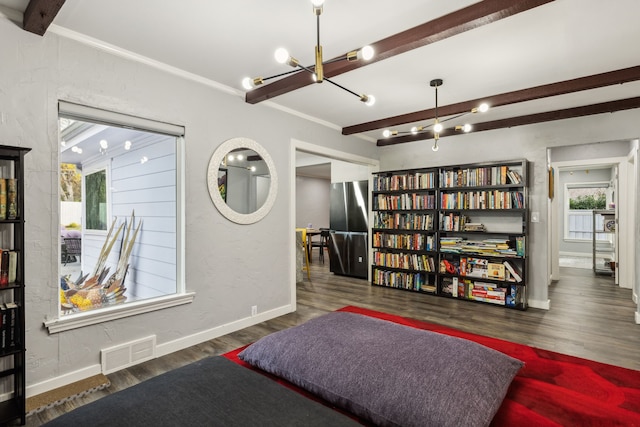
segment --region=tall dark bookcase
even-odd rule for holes
[[[5,188],[7,194],[0,194],[0,235],[2,252],[4,256],[0,256],[0,260],[5,260],[5,264],[0,264],[0,319],[3,323],[0,327],[0,382],[3,391],[10,397],[0,403],[0,426],[19,419],[22,425],[26,424],[25,388],[25,321],[24,262],[25,256],[24,247],[24,155],[30,151],[30,148],[5,146],[0,146],[0,177],[3,181],[0,189]],[[12,259],[15,266],[6,264],[6,260]]]
[[[522,310],[527,309],[527,261],[526,244],[528,228],[527,160],[515,160],[492,163],[477,163],[418,169],[380,172],[374,174],[372,196],[373,223],[372,234],[373,261],[371,279],[373,285],[391,287],[440,296],[487,303]]]

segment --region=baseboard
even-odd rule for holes
[[[545,300],[547,301],[529,299],[527,302],[529,307],[534,308],[548,310],[550,309],[550,299]]]
[[[201,343],[254,325],[295,311],[295,308],[289,304],[278,308],[260,313],[254,316],[247,317],[225,324],[188,336],[172,341],[156,345],[156,356],[160,357]]]
[[[232,322],[204,331],[169,342],[157,345],[156,350],[156,357],[163,356],[233,332],[289,313],[295,311],[292,305],[286,305],[275,309],[267,311]],[[87,378],[102,373],[102,369],[100,364],[96,364],[91,366],[34,384],[30,385],[26,387],[26,398],[56,389]]]
[[[91,366],[72,372],[55,377],[26,387],[26,397],[35,396],[72,383],[83,380],[89,377],[96,375],[101,374],[101,364],[96,364]]]

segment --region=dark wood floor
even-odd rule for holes
[[[37,426],[68,411],[172,369],[212,355],[218,355],[252,342],[269,333],[302,323],[307,320],[347,305],[354,305],[446,325],[460,329],[615,365],[640,370],[640,326],[634,323],[635,306],[632,301],[631,290],[618,288],[610,277],[594,275],[591,270],[572,268],[561,268],[561,279],[550,287],[551,310],[529,309],[525,311],[511,310],[486,304],[455,300],[372,286],[367,281],[333,275],[326,264],[318,262],[318,253],[314,252],[314,261],[311,266],[311,279],[298,284],[298,300],[296,312],[242,330],[109,375],[112,384],[108,389],[96,392],[28,417],[26,426]]]

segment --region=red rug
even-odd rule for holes
[[[640,372],[506,341],[465,332],[439,325],[353,306],[348,306],[338,310],[361,314],[417,328],[436,332],[471,340],[524,361],[525,365],[516,376],[501,407],[491,425],[498,426],[640,426]],[[243,349],[238,349],[223,355],[229,359],[244,366],[250,366],[238,359],[237,354]]]

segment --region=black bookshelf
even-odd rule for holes
[[[0,319],[3,323],[0,327],[0,380],[9,398],[0,403],[0,426],[18,420],[23,426],[26,422],[25,335],[25,295],[24,262],[25,256],[24,231],[25,227],[24,214],[24,156],[31,148],[4,146],[0,146],[0,233],[2,254],[0,258]]]
[[[527,172],[528,166],[526,159],[500,162],[455,165],[432,168],[379,172],[374,174],[372,247],[374,253],[372,267],[372,284],[496,305],[523,310],[527,308],[527,265],[526,246],[528,218]]]

